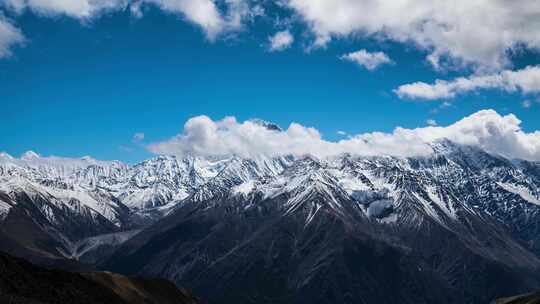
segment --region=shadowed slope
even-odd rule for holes
[[[539,304],[540,302],[540,291],[536,292],[512,297],[499,299],[494,302],[494,304]]]
[[[60,270],[49,269],[34,265],[24,260],[16,258],[4,253],[0,253],[0,303],[34,303],[38,304],[51,303],[72,303],[91,304],[95,303],[120,304],[194,304],[199,302],[186,290],[177,288],[171,282],[161,279],[149,279],[125,277],[117,274],[96,272],[90,273],[77,273]]]

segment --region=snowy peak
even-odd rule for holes
[[[14,157],[9,154],[5,152],[0,152],[0,161],[13,161],[14,159]]]
[[[83,170],[90,166],[99,166],[103,167],[118,166],[123,166],[123,164],[117,161],[98,161],[89,157],[77,158],[68,158],[52,156],[44,157],[32,151],[27,151],[19,159],[11,157],[7,154],[0,157],[0,166],[9,167],[16,171],[20,174],[28,177],[34,179],[40,178],[44,179],[59,178],[68,178],[79,170]]]
[[[31,161],[36,160],[40,158],[40,155],[35,152],[30,150],[26,152],[21,155],[20,159],[24,161]]]
[[[512,162],[504,157],[489,153],[477,147],[457,144],[446,139],[442,139],[430,144],[435,152],[435,155],[443,156],[452,161],[462,166],[480,170],[498,167],[512,167]]]
[[[434,155],[413,158],[381,157],[374,156],[366,157],[347,154],[321,159],[311,156],[296,157],[292,156],[274,157],[260,156],[251,158],[233,157],[192,157],[158,156],[132,166],[116,162],[103,162],[87,157],[72,159],[56,157],[44,157],[28,154],[23,160],[0,155],[0,187],[16,181],[26,181],[38,186],[62,204],[75,199],[104,217],[117,227],[132,221],[132,217],[143,218],[145,223],[154,222],[188,201],[196,203],[218,202],[222,199],[232,199],[243,204],[253,204],[256,199],[284,199],[282,206],[289,211],[327,207],[336,213],[361,215],[385,223],[405,223],[415,225],[429,218],[450,227],[448,223],[453,222],[457,225],[465,225],[471,216],[492,216],[501,221],[515,224],[525,219],[529,222],[535,217],[530,214],[540,214],[540,164],[524,161],[512,162],[479,149],[460,145],[445,140],[433,143]]]
[[[292,163],[292,157],[284,157],[272,158],[261,156],[256,158],[246,159],[238,157],[233,157],[227,161],[226,166],[214,177],[210,179],[193,194],[192,199],[196,201],[204,201],[216,197],[231,194],[249,194],[248,190],[255,190],[254,184],[272,180],[279,175]]]

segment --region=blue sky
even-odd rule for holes
[[[502,71],[518,71],[528,66],[536,66],[540,58],[535,49],[526,47],[508,56],[509,64],[502,68],[479,69],[474,64],[461,64],[457,67],[436,68],[426,60],[432,49],[373,35],[340,34],[322,47],[313,47],[314,38],[308,24],[300,20],[300,14],[272,6],[265,8],[263,15],[255,17],[240,28],[211,38],[205,28],[186,20],[185,15],[166,12],[155,5],[147,5],[143,17],[137,17],[128,9],[116,10],[85,20],[65,14],[44,13],[30,8],[16,10],[9,7],[1,7],[3,19],[19,29],[26,42],[10,45],[10,54],[0,58],[0,103],[3,115],[0,125],[0,150],[16,156],[30,149],[44,155],[78,156],[89,155],[99,159],[117,159],[132,163],[151,156],[144,145],[165,140],[181,132],[186,121],[196,115],[206,115],[215,120],[234,115],[239,122],[252,118],[261,118],[286,127],[292,122],[317,128],[326,139],[335,141],[343,138],[338,131],[354,134],[376,131],[391,132],[398,126],[406,128],[425,127],[430,119],[445,126],[483,109],[495,109],[501,116],[512,112],[523,121],[522,128],[528,132],[540,129],[540,107],[535,91],[514,90],[510,92],[495,88],[473,90],[451,97],[436,98],[432,100],[399,97],[395,91],[399,86],[420,81],[430,84],[437,79],[451,80],[459,76],[496,75]],[[393,61],[370,70],[357,63],[339,57],[363,49],[368,53],[383,52]],[[282,30],[289,30],[295,41],[280,51],[269,51],[269,37]],[[276,24],[277,16],[291,19],[284,25]],[[134,140],[132,136],[137,132],[144,133],[144,140]]]

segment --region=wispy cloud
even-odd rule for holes
[[[136,143],[143,141],[145,137],[145,134],[141,132],[138,132],[133,135],[132,141]]]
[[[0,11],[0,58],[8,57],[12,55],[12,48],[17,45],[21,45],[25,43],[26,40],[22,32],[3,16]]]
[[[276,33],[267,40],[269,40],[269,44],[268,48],[270,52],[280,51],[284,50],[288,48],[293,44],[294,40],[294,36],[287,30],[283,31],[281,31]]]
[[[129,0],[108,0],[104,1],[86,0],[8,0],[4,0],[3,5],[20,13],[24,10],[28,9],[42,16],[48,16],[63,15],[75,18],[86,19],[94,17],[108,10],[117,10],[125,8],[129,4]]]
[[[362,48],[361,50],[340,56],[340,59],[345,60],[356,63],[356,64],[365,68],[369,70],[374,70],[380,66],[386,64],[392,63],[392,61],[385,53],[381,52],[373,52],[371,53]]]
[[[538,99],[528,99],[524,100],[521,102],[521,106],[524,108],[530,108],[534,105],[540,105],[540,99],[536,98]]]

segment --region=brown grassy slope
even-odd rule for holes
[[[195,304],[199,303],[189,291],[182,288],[178,288],[171,282],[163,279],[128,277],[114,273],[102,272],[95,272],[82,274],[86,277],[106,287],[112,291],[125,301],[132,304]]]
[[[494,304],[540,304],[540,291],[537,292],[513,297],[505,298],[496,300]]]
[[[127,277],[116,274],[102,272],[84,273],[79,273],[41,267],[4,253],[0,252],[0,303],[24,303],[47,304],[65,303],[82,304],[170,304],[195,304],[200,303],[188,291],[178,288],[171,282],[160,279],[148,279],[133,277]]]

